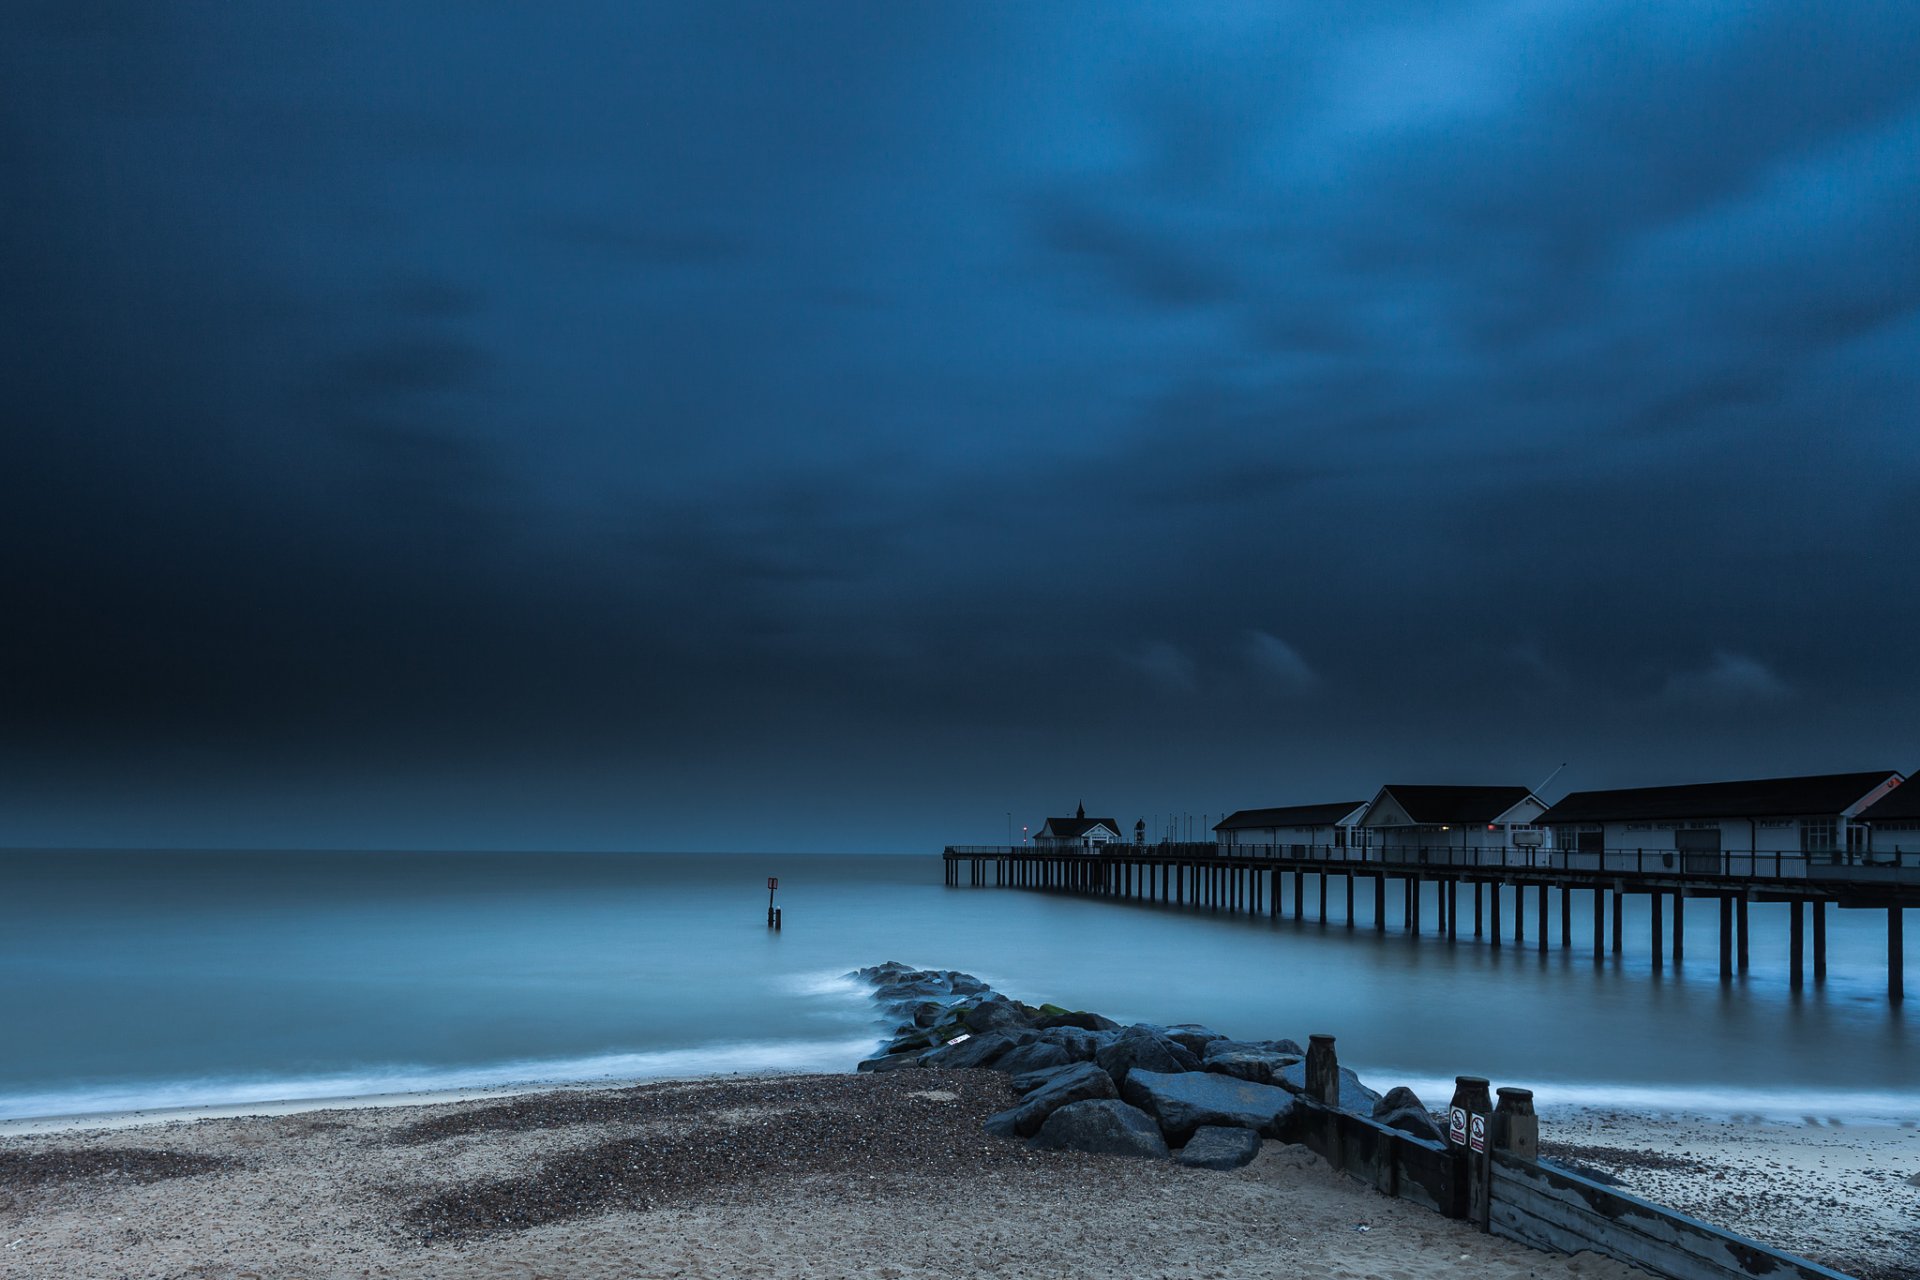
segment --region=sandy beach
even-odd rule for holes
[[[988,1072],[724,1079],[420,1106],[338,1109],[0,1137],[0,1276],[49,1278],[187,1276],[212,1280],[327,1276],[728,1277],[1108,1276],[1229,1277],[1291,1274],[1381,1280],[1433,1277],[1612,1279],[1636,1274],[1606,1259],[1548,1257],[1376,1194],[1332,1172],[1303,1149],[1270,1142],[1252,1166],[1226,1173],[1085,1155],[1037,1152],[981,1134],[980,1120],[1012,1099],[1003,1078]]]
[[[395,1105],[370,1105],[198,1119],[145,1117],[83,1128],[16,1125],[0,1134],[0,1274],[9,1277],[188,1277],[573,1276],[745,1277],[1088,1276],[1234,1277],[1291,1274],[1378,1280],[1453,1277],[1610,1279],[1640,1274],[1605,1258],[1551,1256],[1487,1236],[1339,1177],[1305,1149],[1269,1142],[1254,1164],[1230,1173],[1031,1149],[982,1135],[979,1121],[1012,1099],[998,1073],[933,1071],[867,1076],[741,1077]],[[1747,1152],[1726,1163],[1727,1125],[1590,1113],[1554,1122],[1549,1142],[1627,1186],[1878,1280],[1916,1274],[1898,1255],[1920,1224],[1920,1191],[1903,1176],[1920,1168],[1920,1131],[1824,1131],[1812,1146],[1758,1125],[1740,1128]],[[1822,1218],[1828,1198],[1850,1207]]]

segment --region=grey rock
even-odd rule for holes
[[[917,1053],[903,1053],[887,1055],[862,1061],[857,1066],[856,1071],[864,1073],[883,1072],[919,1067],[921,1055]]]
[[[1047,1068],[1014,1075],[1007,1082],[1016,1094],[1027,1094],[1039,1088],[1076,1064]]]
[[[1037,1019],[1034,1025],[1041,1028],[1070,1027],[1092,1032],[1119,1030],[1120,1024],[1099,1014],[1083,1011],[1071,1011],[1065,1013],[1045,1015]]]
[[[1203,1057],[1208,1044],[1226,1039],[1224,1034],[1199,1024],[1175,1024],[1159,1030],[1168,1038],[1181,1045],[1198,1057]]]
[[[1243,1041],[1227,1038],[1222,1038],[1207,1043],[1201,1055],[1203,1060],[1229,1053],[1248,1052],[1265,1052],[1269,1051],[1265,1043]]]
[[[1423,1111],[1428,1110],[1414,1091],[1405,1086],[1396,1086],[1388,1091],[1375,1106],[1374,1113],[1376,1118],[1382,1117],[1391,1112],[1408,1108],[1415,1108]]]
[[[1182,1046],[1158,1034],[1150,1027],[1137,1025],[1122,1030],[1112,1042],[1101,1047],[1095,1055],[1095,1062],[1110,1074],[1118,1084],[1124,1085],[1127,1075],[1137,1069],[1166,1073],[1189,1072],[1198,1069],[1200,1060]]]
[[[1249,1129],[1207,1125],[1199,1127],[1175,1160],[1184,1166],[1221,1170],[1239,1168],[1251,1162],[1260,1151],[1262,1140],[1259,1134]]]
[[[1384,1113],[1376,1112],[1374,1119],[1380,1123],[1425,1140],[1445,1144],[1446,1138],[1440,1126],[1422,1106],[1396,1108]]]
[[[1202,1063],[1204,1070],[1264,1085],[1276,1083],[1276,1078],[1285,1068],[1301,1061],[1299,1057],[1258,1049],[1247,1049],[1211,1055]]]
[[[1093,1061],[1099,1048],[1103,1042],[1098,1034],[1075,1027],[1053,1027],[1040,1030],[1036,1035],[1041,1042],[1059,1046],[1075,1061]]]
[[[1061,1108],[1081,1101],[1117,1098],[1117,1090],[1110,1076],[1093,1064],[1080,1063],[1065,1068],[1026,1095],[1021,1103],[991,1119],[988,1125],[988,1132],[998,1132],[994,1125],[1009,1127],[1019,1136],[1025,1137],[1037,1132],[1051,1114]]]
[[[1361,1084],[1356,1074],[1349,1068],[1341,1067],[1339,1071],[1339,1090],[1338,1109],[1371,1117],[1382,1096]],[[1286,1067],[1275,1074],[1274,1083],[1296,1094],[1305,1092],[1305,1065],[1303,1061]]]
[[[965,1014],[962,1020],[967,1028],[976,1033],[1021,1031],[1032,1029],[1033,1020],[1031,1015],[1022,1011],[1022,1006],[994,994],[984,999]]]
[[[1166,1143],[1151,1117],[1123,1102],[1108,1099],[1084,1101],[1068,1105],[1051,1113],[1030,1144],[1042,1150],[1066,1150],[1138,1158],[1165,1159],[1169,1153]]]
[[[955,1043],[950,1043],[921,1057],[922,1064],[931,1068],[952,1069],[990,1066],[999,1056],[1014,1048],[1014,1042],[1010,1037],[996,1033],[990,1033],[983,1035],[975,1035]]]
[[[1043,1069],[1068,1065],[1076,1060],[1066,1050],[1057,1045],[1038,1041],[1027,1044],[1018,1045],[997,1059],[992,1068],[1013,1076]]]
[[[1183,1145],[1201,1126],[1224,1126],[1253,1130],[1265,1136],[1280,1136],[1291,1119],[1296,1100],[1282,1088],[1248,1082],[1209,1072],[1162,1073],[1136,1068],[1121,1086],[1122,1098],[1153,1116],[1170,1144]]]

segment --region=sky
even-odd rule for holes
[[[1909,3],[1022,4],[210,3],[22,0],[0,14],[0,845],[907,850],[992,840],[1075,807],[1160,829],[1246,807],[1367,797],[1383,782],[1514,783],[1572,789],[1920,765],[1920,591],[1920,10]]]

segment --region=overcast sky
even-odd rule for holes
[[[0,600],[0,844],[915,849],[993,838],[1074,807],[1132,820],[1369,795],[1382,781],[1536,783],[1567,761],[1551,790],[1920,765],[1920,217],[1920,9],[1910,3],[1082,4],[183,3],[51,0],[0,9]]]

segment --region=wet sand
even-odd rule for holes
[[[1360,1187],[1302,1149],[1269,1142],[1254,1164],[1232,1173],[1030,1149],[980,1133],[980,1120],[1012,1099],[1003,1078],[989,1072],[720,1079],[413,1106],[325,1110],[0,1136],[0,1274],[10,1278],[423,1276],[870,1277],[1239,1277],[1300,1275],[1362,1280],[1487,1277],[1493,1280],[1622,1280],[1637,1273],[1607,1259],[1542,1255]]]

